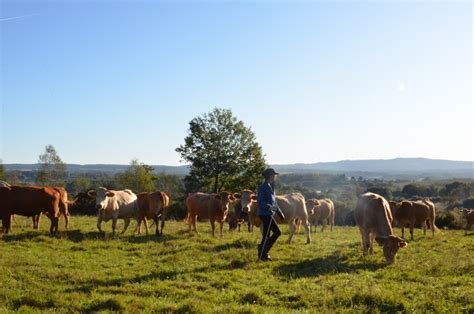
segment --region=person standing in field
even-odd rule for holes
[[[276,201],[275,188],[275,180],[279,174],[273,168],[268,168],[263,173],[265,180],[259,187],[257,193],[257,199],[258,209],[257,213],[263,224],[263,236],[260,244],[258,247],[258,258],[262,261],[272,261],[271,257],[268,254],[273,245],[281,234],[281,232],[274,218],[274,213],[278,214],[284,220],[284,216],[279,208]],[[272,232],[270,237],[270,231]]]

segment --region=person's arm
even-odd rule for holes
[[[272,195],[271,191],[269,187],[265,185],[264,185],[259,188],[259,189],[257,197],[258,206],[262,209],[266,210],[270,210],[273,206],[272,201]]]

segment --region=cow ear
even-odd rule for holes
[[[375,237],[375,239],[380,246],[383,246],[388,237]]]
[[[399,247],[402,248],[406,247],[407,246],[408,246],[407,242],[402,240],[399,242]]]
[[[92,197],[95,197],[96,195],[96,191],[95,190],[91,190],[87,192],[88,195]]]
[[[234,201],[237,199],[235,197],[231,195],[230,197],[229,195],[229,200],[233,202]]]
[[[241,198],[241,194],[239,193],[234,193],[234,195],[233,195],[236,199],[240,199]]]
[[[107,197],[111,197],[115,196],[115,193],[110,191],[109,190],[106,194]]]
[[[257,201],[257,196],[256,195],[252,195],[251,198],[251,200],[256,201]]]

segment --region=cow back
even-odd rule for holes
[[[359,198],[354,213],[354,217],[358,226],[363,229],[373,232],[378,236],[387,236],[393,234],[391,223],[393,219],[390,210],[388,202],[380,195],[373,193],[364,193]]]

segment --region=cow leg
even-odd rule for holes
[[[212,236],[215,236],[215,221],[212,219],[210,220],[212,232]]]
[[[158,236],[160,235],[158,223],[159,221],[158,222],[158,217],[155,216],[153,219],[156,226],[155,235]]]
[[[334,214],[331,218],[330,224],[331,226],[331,233],[333,231],[334,223]]]
[[[197,215],[193,217],[193,228],[196,233],[198,233],[197,227],[196,224],[198,215],[197,217]]]
[[[373,245],[375,237],[375,233],[370,233],[369,236],[369,246],[368,253],[369,255],[373,255],[374,254],[373,249]]]
[[[124,218],[124,220],[125,224],[123,229],[121,233],[122,234],[124,234],[126,231],[130,223],[131,219],[129,218]]]
[[[306,242],[307,244],[311,243],[311,236],[310,225],[308,221],[307,221],[303,223],[303,225],[305,229],[307,238],[307,242]]]
[[[295,220],[292,220],[289,225],[289,239],[288,237],[287,243],[290,244],[293,236],[296,231],[296,225],[294,221]]]
[[[220,236],[223,237],[223,228],[224,222],[222,221],[218,222],[220,223]]]
[[[413,219],[410,223],[410,240],[414,240],[414,226],[415,222]]]
[[[165,224],[165,217],[163,213],[161,216],[160,231],[160,235],[163,235],[163,231]],[[157,224],[158,220],[157,218],[156,224],[159,225]]]
[[[148,222],[146,217],[143,217],[143,221],[145,226],[145,230],[147,237],[149,234],[149,227]],[[154,220],[156,224],[156,220],[154,218]]]
[[[190,215],[188,218],[189,233],[191,236],[193,228],[194,216]]]
[[[115,231],[118,218],[118,217],[114,215],[112,218],[112,231],[114,237],[115,235]]]
[[[101,215],[99,214],[97,217],[97,229],[102,233],[103,233],[103,229],[102,231],[101,226],[102,220],[103,220]]]
[[[323,219],[321,232],[323,232],[327,224],[327,219]]]
[[[422,225],[422,228],[424,236],[426,236],[426,232],[427,228],[426,221],[423,221],[421,225]]]

